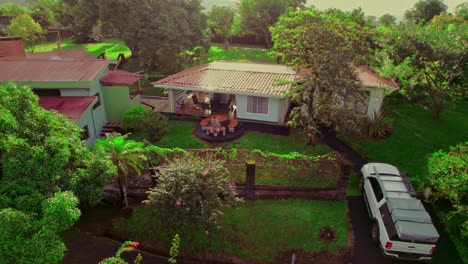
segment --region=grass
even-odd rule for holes
[[[293,152],[316,156],[320,155],[324,155],[332,151],[332,149],[325,145],[319,145],[315,146],[307,145],[307,141],[305,136],[300,134],[296,134],[289,136],[280,136],[264,133],[248,131],[240,138],[232,142],[219,145],[221,147],[227,148],[248,149],[252,150],[255,149],[281,154],[287,154]],[[209,147],[209,144],[197,139],[192,133],[195,123],[192,121],[169,121],[169,133],[161,141],[157,143],[158,146],[168,148],[176,148],[189,149]]]
[[[407,104],[397,104],[397,102],[389,99],[386,104],[390,111],[390,115],[393,120],[393,134],[389,139],[380,141],[372,140],[355,140],[345,139],[349,145],[356,149],[370,161],[375,161],[393,164],[403,171],[407,171],[413,183],[417,189],[421,190],[424,186],[427,173],[427,158],[435,151],[442,149],[447,151],[449,146],[453,146],[468,139],[468,101],[461,101],[451,108],[447,108],[444,112],[440,120],[433,119],[429,111],[419,106]]]
[[[359,189],[359,180],[357,175],[355,174],[351,174],[349,178],[346,195],[349,196],[360,196],[361,194],[360,190]]]
[[[207,143],[204,142],[196,138],[192,133],[192,131],[196,123],[192,121],[168,121],[168,127],[169,131],[167,135],[160,140],[156,145],[160,147],[169,148],[196,149],[208,147]]]
[[[248,131],[240,138],[232,142],[228,143],[222,146],[229,148],[246,149],[258,149],[263,151],[267,151],[280,154],[285,154],[293,152],[297,152],[302,154],[315,156],[324,155],[332,151],[332,149],[325,145],[319,145],[313,146],[307,144],[307,138],[303,135],[298,133],[288,136],[273,135],[259,132]]]
[[[240,204],[236,209],[230,208],[226,211],[226,215],[221,222],[221,228],[211,234],[210,241],[203,232],[190,229],[180,232],[182,251],[186,253],[196,253],[205,250],[225,255],[233,255],[249,261],[261,261],[272,262],[279,253],[290,250],[318,251],[325,250],[335,253],[340,249],[347,247],[346,211],[347,207],[345,202],[318,201],[284,200],[280,201],[265,201],[247,202]],[[143,241],[160,241],[169,246],[171,236],[164,233],[157,217],[151,213],[152,209],[142,207],[136,209],[132,217],[119,220],[114,227],[119,233],[130,233],[132,238]],[[329,244],[322,242],[318,236],[319,230],[325,227],[331,227],[336,231],[337,241]]]
[[[114,59],[118,57],[119,53],[124,53],[125,57],[131,56],[131,52],[129,48],[121,41],[116,39],[105,39],[100,43],[78,44],[72,43],[72,38],[67,38],[62,40],[62,49],[67,50],[65,49],[83,48],[90,52],[95,57],[99,56],[102,52],[106,52],[106,57]],[[34,52],[48,52],[57,50],[57,46],[56,42],[44,42],[39,44],[35,45]]]
[[[242,45],[230,45],[229,49],[225,50],[223,44],[212,44],[207,56],[201,59],[201,64],[219,60],[231,61],[244,62],[252,62],[271,63],[276,64],[276,59],[268,55],[268,50],[262,47]]]

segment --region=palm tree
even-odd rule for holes
[[[128,207],[127,192],[127,179],[128,175],[131,171],[135,171],[140,176],[143,163],[147,158],[144,154],[144,143],[126,139],[128,135],[121,135],[117,133],[113,133],[111,134],[106,134],[106,139],[98,139],[96,146],[102,154],[109,158],[117,169],[117,173],[115,176],[118,180],[121,196],[123,198],[125,206]]]

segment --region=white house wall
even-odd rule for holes
[[[279,119],[278,115],[279,115],[280,102],[283,99],[277,98],[268,98],[268,114],[247,113],[247,96],[243,95],[236,95],[237,113],[237,118],[254,120],[270,122],[278,123]],[[284,115],[283,120],[284,122]]]
[[[367,112],[367,116],[371,117],[380,110],[382,105],[385,94],[384,89],[373,89],[371,90],[370,91],[370,95],[368,108]]]

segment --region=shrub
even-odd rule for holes
[[[234,182],[230,181],[228,177],[228,172],[221,161],[210,160],[204,161],[191,156],[184,159],[177,159],[171,162],[165,167],[160,169],[160,173],[157,186],[148,192],[148,200],[143,202],[149,205],[155,207],[160,215],[164,225],[170,230],[176,230],[181,227],[187,225],[192,225],[208,230],[217,227],[220,219],[223,215],[223,208],[227,206],[235,206],[239,200],[236,196],[236,190]]]
[[[391,120],[388,118],[386,112],[383,110],[378,111],[380,112],[375,113],[370,117],[367,118],[367,134],[369,137],[374,138],[382,139],[387,137],[391,134],[392,128]]]
[[[132,137],[136,140],[146,140],[153,143],[158,142],[163,136],[167,134],[168,120],[165,116],[157,112],[152,112],[145,108],[141,106],[137,106],[130,109],[124,113],[122,121],[122,128],[133,133]]]

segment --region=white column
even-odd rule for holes
[[[169,93],[168,95],[170,111],[171,113],[175,113],[176,111],[176,104],[175,93],[173,89],[169,89]]]

